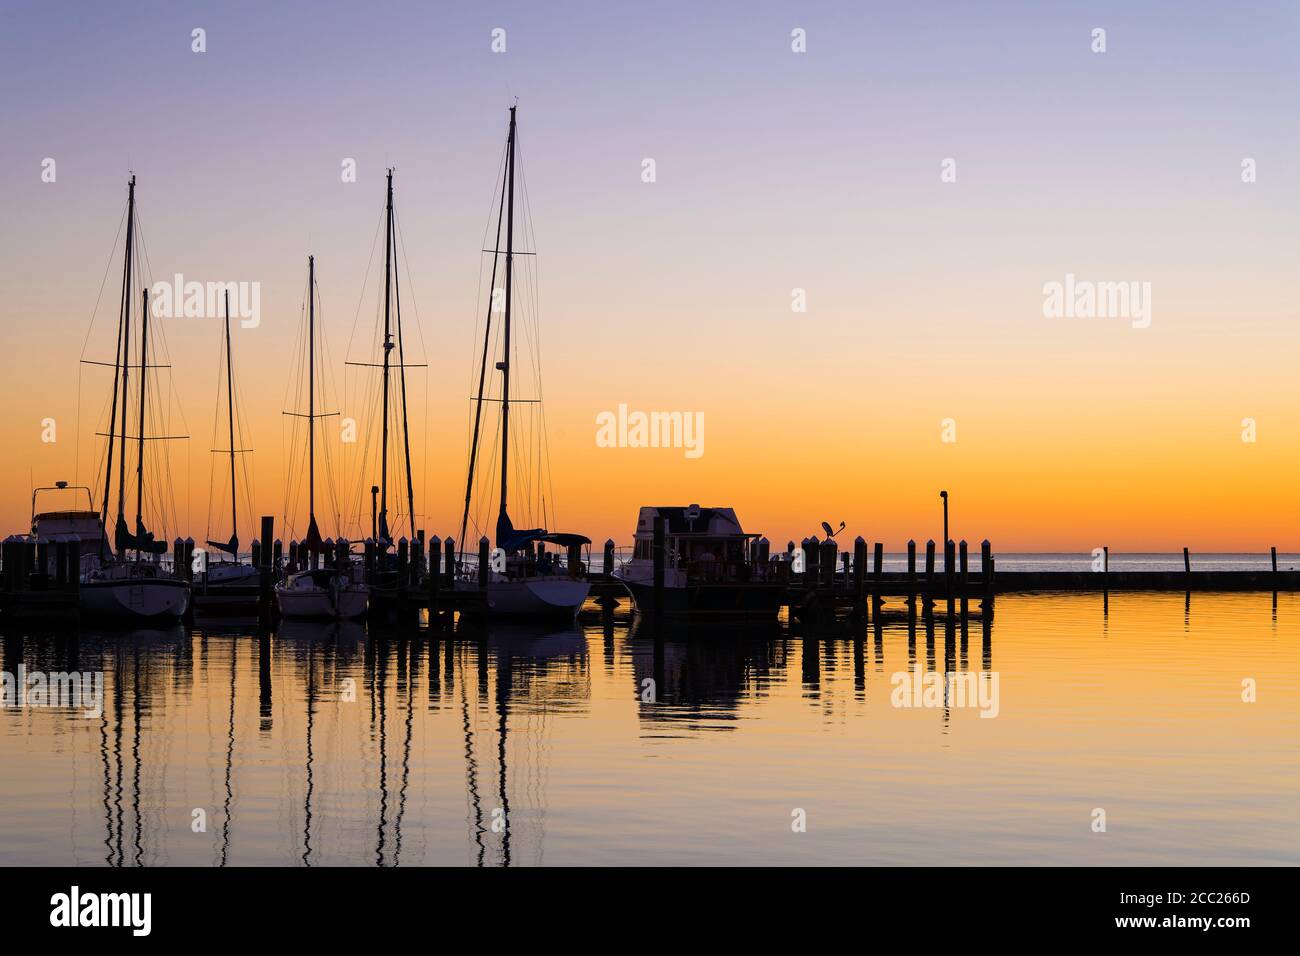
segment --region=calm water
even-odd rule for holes
[[[48,707],[0,710],[0,864],[122,865],[861,864],[1300,864],[1300,596],[1265,595],[1115,594],[1105,612],[1100,596],[1003,596],[990,629],[973,619],[967,633],[891,619],[862,636],[813,639],[789,627],[670,634],[658,642],[621,612],[603,620],[598,610],[571,631],[496,628],[484,638],[404,639],[356,626],[289,626],[267,637],[199,629],[67,636],[9,633],[2,646],[5,671],[105,671],[105,711],[99,718]],[[985,718],[948,688],[948,706],[895,708],[890,675],[913,668],[923,674],[978,671],[986,692],[997,680],[997,717]],[[1106,811],[1106,833],[1091,830],[1096,808]],[[1245,679],[1255,681],[1257,702],[1242,702]],[[799,810],[807,832],[792,831]]]

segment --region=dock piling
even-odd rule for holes
[[[867,543],[863,537],[859,536],[855,538],[853,563],[854,573],[854,591],[856,598],[856,608],[860,609],[865,598],[866,590],[867,550]]]
[[[665,583],[667,519],[661,515],[654,518],[653,531],[652,552],[653,564],[653,597],[652,604],[654,613],[658,616],[662,615],[664,608],[664,593]]]
[[[882,585],[883,581],[883,542],[875,541],[873,549],[873,605],[877,606],[883,603]]]

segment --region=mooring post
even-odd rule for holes
[[[608,538],[604,544],[603,551],[603,579],[610,582],[614,570],[615,552],[615,544],[612,538]]]
[[[883,604],[883,542],[875,541],[873,551],[873,578],[874,582],[873,591],[873,604],[878,605]]]
[[[176,578],[183,578],[183,573],[182,566],[184,559],[184,544],[183,539],[178,536],[173,541],[172,555],[173,565],[173,573]],[[253,546],[256,547],[256,541]]]
[[[424,562],[425,539],[423,530],[420,529],[416,538],[411,541],[411,562],[409,570],[411,587],[418,588],[420,581],[420,577],[423,572]]]
[[[945,594],[950,605],[955,595],[953,586],[954,580],[956,551],[955,543],[951,538],[945,542],[944,563],[944,578]]]
[[[855,537],[853,562],[854,572],[854,590],[856,598],[856,606],[860,608],[865,598],[866,590],[867,558],[867,543],[862,536]]]
[[[910,539],[907,543],[907,575],[908,603],[914,603],[917,587],[917,576],[916,543],[914,539]]]
[[[429,593],[429,619],[431,626],[435,622],[438,609],[438,598],[441,578],[439,566],[442,543],[440,537],[435,535],[428,542],[429,563],[427,585]]]
[[[822,544],[820,559],[821,578],[824,586],[833,591],[835,583],[835,578],[838,562],[838,546],[833,538],[828,537]]]
[[[489,578],[490,562],[490,543],[487,535],[482,535],[479,541],[478,554],[478,582],[480,590],[486,592]]]
[[[274,516],[261,516],[260,539],[265,545],[263,557],[264,559],[264,566],[270,567],[270,550],[271,543],[274,539]]]
[[[409,574],[409,540],[403,535],[397,542],[396,567],[396,587],[399,600],[404,597]]]
[[[573,543],[568,546],[568,566],[569,576],[576,579],[580,577],[582,572],[581,545],[577,543]]]
[[[1271,549],[1271,561],[1272,571],[1275,576],[1277,572],[1277,549],[1275,545]]]
[[[22,576],[21,589],[25,590],[29,589],[32,577],[36,570],[37,545],[33,540],[25,539],[22,546]]]
[[[926,546],[925,589],[927,602],[932,601],[935,587],[934,579],[935,575],[936,544],[933,539],[928,539]]]
[[[455,540],[449,536],[443,541],[444,576],[445,575],[444,585],[450,595],[454,587],[455,565]]]
[[[273,577],[278,577],[282,567],[283,547],[282,540],[277,538],[273,541],[272,558],[272,563]]]
[[[73,534],[68,541],[68,554],[67,558],[68,564],[68,590],[74,594],[79,591],[80,583],[80,538]]]
[[[966,540],[962,539],[959,544],[960,554],[960,579],[961,605],[963,616],[967,615],[968,604],[969,570],[968,545]]]
[[[991,543],[987,538],[981,542],[981,571],[983,579],[984,592],[983,607],[987,608],[991,603],[995,594],[993,580],[993,560],[991,550]]]
[[[1183,554],[1185,573],[1190,574],[1190,559],[1189,548],[1183,547]]]
[[[67,553],[68,549],[66,541],[61,540],[54,542],[55,560],[55,587],[61,591],[66,588],[67,580]]]
[[[667,518],[661,516],[654,517],[652,549],[653,567],[653,588],[652,601],[653,611],[656,616],[662,615],[664,606],[664,593],[665,583]]]

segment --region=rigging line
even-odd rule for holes
[[[404,355],[404,341],[400,302],[400,284],[397,280],[396,212],[392,218],[392,228],[394,243],[394,269],[393,288],[398,348],[403,444],[407,482],[408,514],[411,533],[411,540],[415,540],[415,515],[411,467],[406,380],[406,365]]]
[[[492,292],[489,296],[489,306],[485,318],[483,351],[480,366],[472,435],[470,445],[465,501],[460,534],[464,539],[468,518],[481,424],[483,397],[486,375],[489,340],[492,327],[491,315],[495,299],[495,287],[500,254],[496,252],[493,257],[493,266],[490,280]],[[505,202],[505,188],[503,183],[500,205],[498,211],[495,248],[499,249]]]
[[[115,236],[114,242],[109,256],[93,308],[87,326],[79,359],[84,359],[104,289],[116,255],[117,246],[120,241],[127,212],[126,206],[124,205]],[[79,362],[78,369],[76,432],[77,438],[74,451],[74,482],[79,481],[81,436],[81,395],[83,370]],[[94,504],[92,496],[91,505],[93,511]]]

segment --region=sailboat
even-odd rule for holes
[[[545,528],[515,529],[508,510],[509,484],[512,325],[514,298],[516,147],[516,106],[511,106],[496,242],[493,250],[492,288],[485,327],[460,540],[464,546],[472,500],[483,407],[490,400],[484,396],[491,337],[491,315],[497,299],[495,294],[497,267],[504,253],[504,308],[501,358],[494,366],[501,374],[500,409],[500,479],[493,562],[487,577],[487,610],[490,615],[539,618],[575,616],[588,596],[590,585],[577,568],[563,568],[559,556],[545,551],[549,543],[572,554],[591,540],[582,535],[551,532]],[[465,570],[455,587],[466,591],[478,589],[478,575]],[[505,221],[505,250],[500,249],[502,217]]]
[[[383,291],[383,321],[379,362],[346,362],[347,365],[381,370],[379,414],[380,418],[379,477],[371,491],[378,496],[372,533],[377,555],[375,582],[377,594],[397,587],[396,574],[389,551],[395,541],[389,520],[390,448],[394,448],[392,432],[394,426],[400,427],[402,463],[404,467],[406,504],[410,541],[418,537],[414,499],[407,393],[406,369],[424,366],[406,362],[397,256],[397,234],[393,198],[393,169],[389,168],[386,173],[384,280]],[[395,349],[397,354],[395,364],[392,356]],[[397,372],[395,390],[393,371]]]
[[[316,288],[313,256],[309,256],[307,364],[308,392],[308,413],[285,412],[286,415],[306,418],[308,425],[308,449],[309,525],[304,543],[309,554],[308,567],[291,573],[274,588],[281,617],[286,618],[320,618],[349,619],[363,616],[368,609],[369,589],[350,560],[327,552],[315,516],[315,420],[325,416],[316,412],[315,403],[315,310]]]
[[[203,593],[203,597],[219,599],[227,596],[234,597],[241,590],[256,587],[259,581],[259,569],[250,564],[242,563],[239,559],[238,514],[237,503],[236,456],[249,450],[235,447],[235,417],[229,305],[229,291],[225,292],[224,342],[227,401],[227,431],[229,466],[231,505],[231,535],[228,541],[207,540],[207,548],[229,557],[214,559],[206,556],[201,570],[196,576],[196,585]],[[214,449],[214,453],[220,453],[224,450]]]
[[[156,541],[143,523],[146,424],[149,372],[149,313],[147,288],[141,291],[137,358],[140,377],[138,396],[138,436],[127,436],[127,427],[131,358],[132,306],[135,300],[133,281],[142,277],[133,275],[136,241],[135,178],[132,174],[129,185],[123,277],[114,368],[114,382],[108,438],[101,516],[101,525],[107,530],[109,500],[112,487],[115,449],[118,457],[117,508],[113,539],[114,555],[105,554],[100,566],[87,573],[81,585],[81,611],[88,615],[134,619],[179,618],[185,614],[190,600],[190,583],[163,568],[160,557],[167,551],[167,541]],[[126,454],[128,439],[134,437],[137,447],[134,532],[126,523]]]

